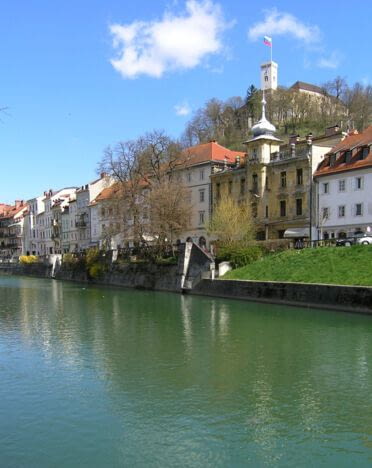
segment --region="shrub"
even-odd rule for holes
[[[20,256],[20,258],[19,259],[21,264],[30,264],[37,263],[38,261],[38,257],[34,255],[30,255],[26,256]]]
[[[234,269],[246,265],[255,261],[263,257],[267,253],[266,249],[262,247],[257,245],[249,246],[242,247],[238,245],[231,246],[221,246],[218,251],[217,258],[218,261],[229,261]]]
[[[87,250],[86,255],[86,264],[88,268],[89,268],[97,263],[98,260],[100,255],[100,252],[98,248],[91,248]]]
[[[88,267],[88,273],[91,279],[96,279],[100,277],[104,274],[105,270],[105,266],[102,264],[97,262],[92,264]]]

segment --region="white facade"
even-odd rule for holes
[[[317,218],[316,222],[319,239],[330,238],[337,238],[344,235],[353,236],[358,232],[366,232],[368,227],[372,228],[372,168],[361,169],[356,170],[351,170],[343,172],[331,174],[320,177],[316,180],[316,191],[318,203],[316,216]]]
[[[76,197],[77,211],[75,224],[78,230],[78,250],[84,250],[97,244],[92,242],[92,226],[89,207],[91,203],[103,189],[109,186],[112,182],[109,176],[102,173],[100,179],[94,181],[81,187],[77,192]]]
[[[74,199],[69,201],[68,205],[64,209],[61,216],[62,232],[61,244],[63,253],[78,251],[78,230],[75,224],[76,220],[77,208],[76,199]]]
[[[261,90],[276,90],[278,85],[278,63],[271,61],[261,64]]]
[[[24,220],[24,231],[23,229],[24,240],[23,244],[24,246],[22,254],[26,255],[28,254],[33,255],[38,255],[37,222],[37,216],[40,212],[44,211],[44,205],[43,201],[45,198],[44,194],[43,196],[36,197],[27,201],[28,208],[28,212]]]

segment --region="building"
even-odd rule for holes
[[[77,205],[75,223],[78,233],[78,250],[85,250],[95,245],[92,241],[92,228],[89,207],[91,203],[103,189],[109,186],[112,182],[111,178],[104,173],[102,173],[99,178],[79,188],[76,193],[76,207]]]
[[[38,214],[44,211],[44,203],[45,195],[33,198],[27,201],[28,209],[26,213],[25,212],[23,233],[24,239],[23,246],[23,255],[39,255],[38,248],[38,241],[37,218]]]
[[[261,64],[261,80],[260,78],[261,86],[261,90],[276,90],[278,86],[278,64],[273,61],[269,61]]]
[[[262,109],[262,116],[259,122],[252,127],[253,136],[245,142],[247,149],[246,157],[238,164],[232,165],[212,175],[212,188],[216,201],[224,196],[232,196],[239,202],[243,200],[248,201],[251,205],[257,233],[257,239],[263,240],[287,238],[298,239],[309,238],[311,225],[310,212],[313,208],[312,175],[325,153],[343,138],[343,134],[337,126],[327,129],[324,135],[316,137],[309,135],[303,139],[298,136],[294,136],[285,144],[275,136],[275,127],[266,119],[265,112],[266,101],[263,92]]]
[[[74,252],[78,251],[78,229],[76,226],[77,206],[76,201],[76,193],[70,197],[68,202],[61,213],[61,218],[62,234],[61,245],[63,253]]]
[[[10,205],[0,204],[0,260],[5,261],[13,259],[21,255],[24,249],[23,244],[23,232],[24,218],[28,208],[27,204],[22,200],[16,200],[14,205]]]
[[[185,162],[180,170],[182,182],[185,186],[189,193],[189,201],[192,207],[192,211],[189,228],[180,235],[180,241],[192,240],[199,245],[204,246],[208,244],[210,239],[206,230],[206,225],[209,219],[211,213],[213,200],[211,185],[211,175],[229,165],[234,164],[246,155],[242,152],[230,150],[220,145],[215,140],[210,142],[194,146],[184,150]]]
[[[315,221],[318,239],[340,238],[357,234],[361,232],[369,232],[372,227],[372,155],[371,151],[372,141],[372,126],[370,126],[360,134],[356,133],[351,134],[332,148],[318,166],[314,175],[316,196],[316,210]]]

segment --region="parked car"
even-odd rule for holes
[[[359,232],[352,236],[344,238],[340,238],[336,240],[336,246],[349,246],[354,245],[361,242],[358,241],[365,237],[365,235],[363,232]]]
[[[336,241],[336,246],[350,246],[356,244],[356,238],[354,237],[346,237],[348,238],[344,238],[338,239]]]
[[[367,234],[362,237],[357,239],[357,244],[366,245],[372,245],[372,235],[367,235]]]

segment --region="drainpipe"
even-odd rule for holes
[[[312,164],[312,134],[309,134],[306,141],[308,149],[309,167],[310,192],[309,197],[310,195],[309,206],[309,216],[310,238],[309,236],[310,242],[310,247],[312,247],[312,222],[313,200],[313,185]]]

